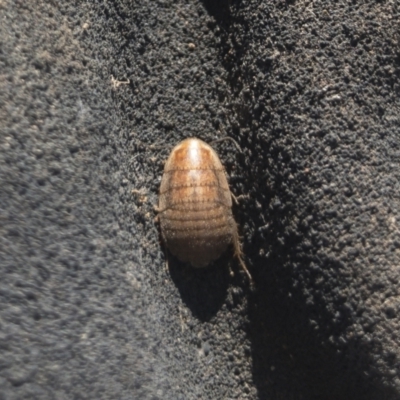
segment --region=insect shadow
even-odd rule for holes
[[[231,258],[228,251],[217,260],[205,268],[195,268],[188,264],[180,261],[169,253],[168,256],[168,262],[169,272],[172,279],[179,291],[183,301],[195,316],[204,322],[209,321],[218,311],[225,302],[227,295],[227,290],[231,279],[229,266],[231,262]]]
[[[217,1],[213,0],[201,0],[209,14],[213,16],[219,25],[223,25],[228,26],[230,21],[230,8],[232,4],[232,0],[221,0]]]

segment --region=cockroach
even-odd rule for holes
[[[216,152],[206,143],[196,138],[189,138],[179,143],[172,151],[166,162],[160,188],[158,209],[161,232],[164,243],[171,253],[183,262],[188,262],[194,267],[205,267],[218,258],[232,243],[235,256],[252,283],[252,278],[244,263],[237,226],[232,213],[232,196],[228,184],[225,170]]]

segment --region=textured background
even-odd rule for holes
[[[176,0],[52,1],[0,0],[0,399],[246,399],[395,400],[400,398],[400,289],[399,285],[400,155],[400,58],[399,11],[396,1],[346,1]],[[244,152],[240,153],[227,141],[215,146],[228,172],[234,195],[247,195],[234,210],[240,228],[247,262],[258,288],[252,293],[242,272],[228,253],[211,269],[194,271],[173,261],[167,272],[154,213],[164,161],[174,144],[192,135],[208,141],[228,135],[236,139]]]

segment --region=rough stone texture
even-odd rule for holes
[[[399,328],[400,324],[399,252],[400,62],[399,10],[396,1],[217,1],[151,0],[91,2],[1,0],[0,11],[0,399],[248,399],[395,400],[400,398]],[[247,194],[234,209],[243,241],[247,264],[258,288],[253,293],[229,252],[212,269],[192,270],[172,259],[167,272],[153,211],[165,159],[174,145],[185,137],[196,136],[208,142],[228,134],[240,143],[243,154],[228,142],[215,145],[228,172],[234,195]]]

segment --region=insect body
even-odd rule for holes
[[[190,138],[179,143],[172,151],[165,165],[160,189],[159,206],[159,218],[163,240],[172,254],[182,261],[191,263],[195,267],[205,267],[218,258],[225,251],[229,244],[233,244],[235,253],[246,272],[251,278],[242,260],[237,228],[232,213],[232,198],[224,169],[215,151],[207,143],[195,138]]]

